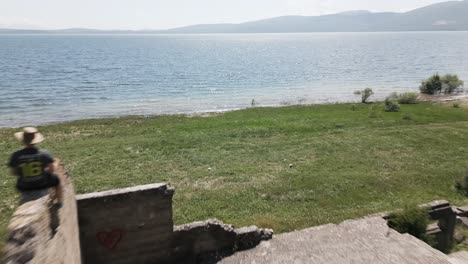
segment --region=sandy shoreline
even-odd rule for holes
[[[249,108],[250,107],[240,108],[226,109],[215,111],[210,110],[206,111],[183,113],[153,114],[136,114],[109,116],[94,117],[79,119],[46,122],[41,124],[30,124],[39,127],[44,126],[65,124],[80,121],[107,119],[115,119],[133,117],[150,118],[160,116],[172,116],[181,115],[189,117],[207,117],[218,116],[228,112],[243,110]],[[450,95],[440,94],[442,95],[434,95],[418,94],[418,101],[447,104],[455,102],[458,102],[461,107],[468,106],[468,91]],[[360,103],[357,101],[348,101],[346,102],[337,102],[315,103],[310,104],[306,103],[303,104],[299,103],[282,105],[284,104],[274,105],[259,105],[254,107],[272,107],[277,108],[290,106],[309,105],[345,104]],[[0,126],[0,129],[12,129],[27,126],[25,125],[21,125],[17,126]],[[383,102],[380,100],[374,101],[370,100],[370,102],[376,103]]]

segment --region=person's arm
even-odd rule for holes
[[[45,171],[51,174],[53,174],[55,172],[55,168],[54,163],[49,163],[47,167],[46,166]]]
[[[18,176],[18,173],[16,169],[15,168],[16,164],[15,159],[16,161],[15,154],[13,154],[10,158],[10,159],[8,163],[9,164],[7,164],[10,169],[11,174],[14,176]]]
[[[44,160],[47,165],[45,168],[45,171],[52,174],[55,170],[54,165],[54,161],[53,157],[50,153],[50,152],[46,150],[42,150],[43,155],[44,159]]]
[[[55,165],[53,156],[46,150],[41,150],[43,154],[44,161],[47,165],[45,169],[46,172],[52,174],[55,172]],[[60,209],[63,205],[63,189],[62,182],[61,184],[60,180],[58,185],[54,187],[57,201],[57,206],[58,204]]]

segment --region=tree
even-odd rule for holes
[[[362,97],[361,101],[362,103],[366,103],[369,98],[374,94],[372,89],[371,88],[368,88],[364,89],[361,93]]]
[[[457,91],[460,87],[464,85],[463,81],[459,79],[457,75],[448,74],[441,77],[439,74],[435,74],[423,82],[419,88],[421,93],[433,95],[437,93],[451,94]]]
[[[441,78],[439,74],[435,74],[423,82],[422,82],[419,88],[421,93],[426,94],[433,95],[442,91],[442,82]]]
[[[455,75],[448,74],[444,76],[441,78],[442,82],[443,92],[446,94],[452,94],[452,93],[457,91],[460,87],[464,85],[464,82],[458,78],[458,77],[455,73]]]

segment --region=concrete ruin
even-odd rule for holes
[[[255,227],[236,229],[217,220],[211,220],[173,227],[172,205],[173,189],[164,184],[152,184],[122,189],[81,195],[77,199],[82,257],[84,263],[203,263],[215,261],[223,256],[231,254],[240,249],[247,249],[259,244],[261,240],[271,239],[273,231]]]
[[[453,208],[447,201],[436,201],[425,206],[434,222],[426,231],[435,236],[437,250],[408,234],[401,234],[388,227],[385,213],[374,215],[361,219],[346,221],[337,225],[331,224],[279,235],[272,239],[272,230],[258,228],[254,226],[239,228],[225,224],[215,219],[178,226],[173,225],[172,198],[175,190],[164,183],[147,185],[75,196],[73,185],[62,164],[57,163],[57,171],[64,185],[65,192],[64,205],[60,210],[50,207],[49,196],[19,206],[13,216],[8,228],[9,236],[5,250],[5,264],[36,263],[65,263],[69,264],[90,263],[244,263],[400,263],[444,263],[451,264],[468,263],[468,252],[460,252],[448,256],[443,253],[447,251],[452,243],[456,219],[468,222],[468,207]]]
[[[69,264],[94,263],[213,263],[238,251],[254,247],[264,240],[272,239],[273,230],[258,228],[254,226],[237,229],[215,219],[178,226],[173,226],[172,199],[175,190],[164,183],[147,185],[75,196],[73,186],[62,164],[57,163],[57,171],[64,184],[64,206],[60,209],[54,209],[50,205],[49,196],[21,205],[15,212],[8,228],[9,235],[5,251],[5,264],[36,263],[65,263]]]

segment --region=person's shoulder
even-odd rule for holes
[[[16,161],[21,154],[22,154],[23,149],[21,150],[19,150],[12,153],[8,162],[8,166],[13,167],[16,163]]]
[[[16,157],[20,155],[24,152],[24,149],[23,149],[16,151],[11,154],[11,157]]]
[[[43,154],[44,155],[52,156],[52,155],[50,151],[46,149],[39,149],[39,153]]]

